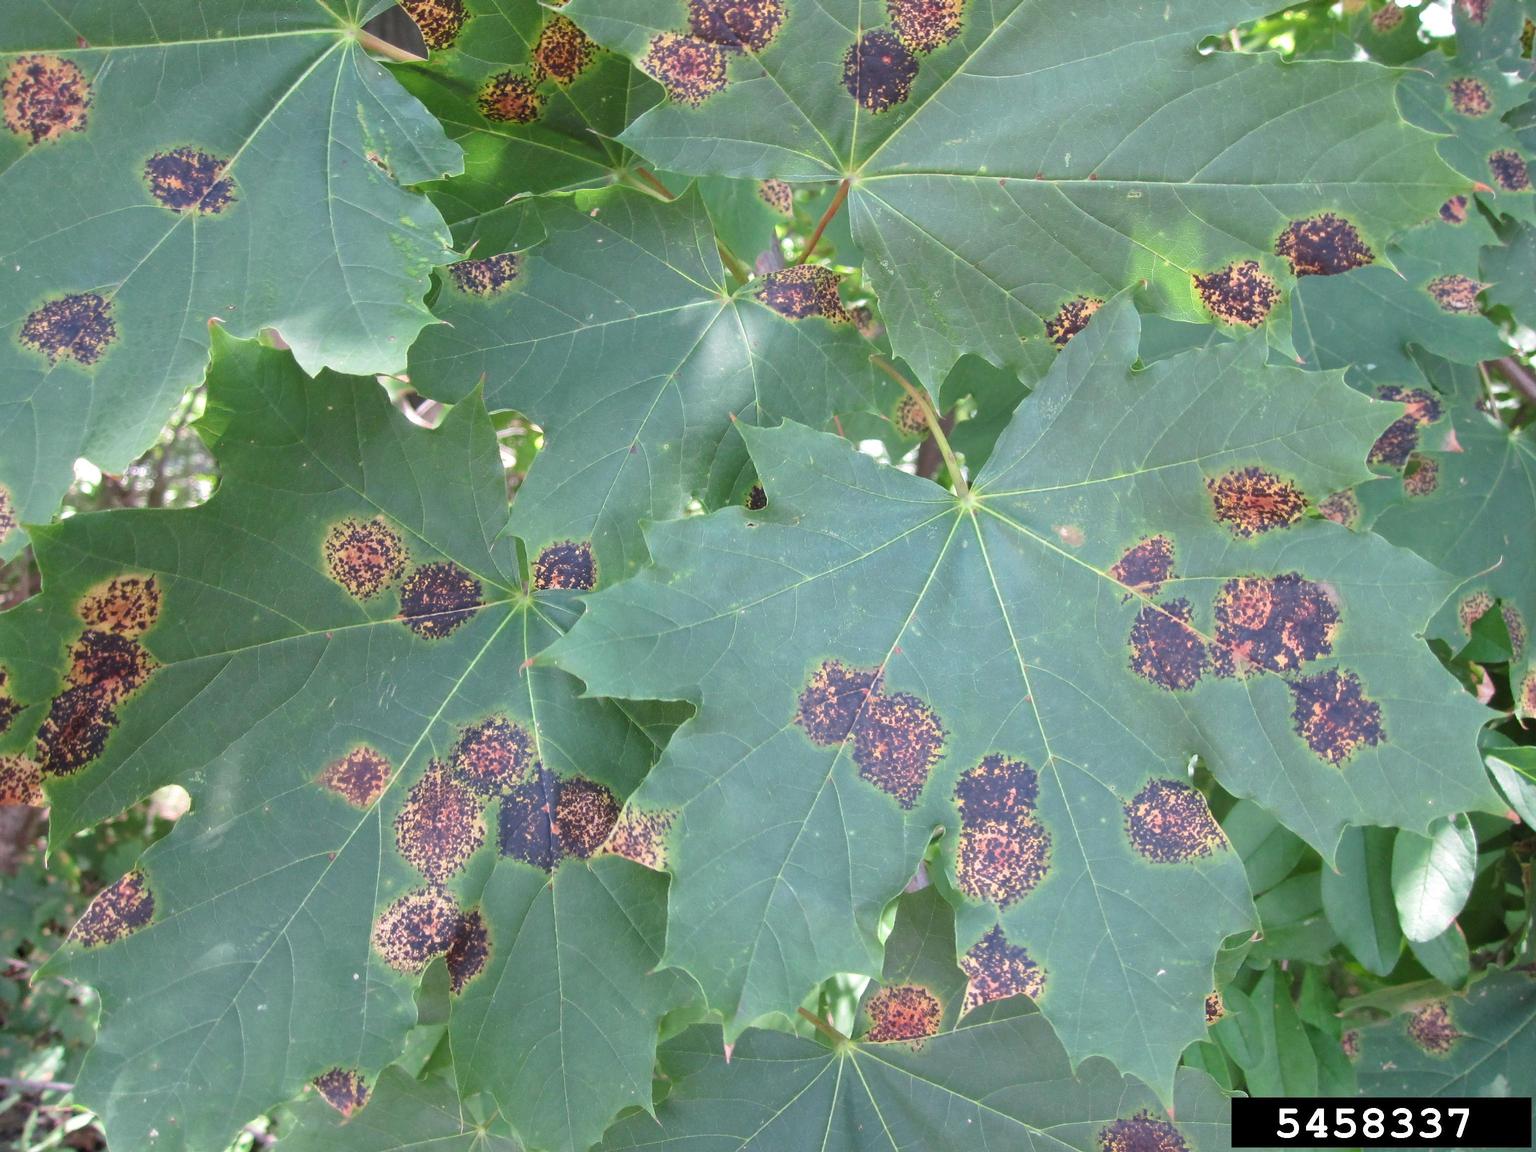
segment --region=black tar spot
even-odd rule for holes
[[[554,817],[558,802],[559,782],[556,776],[541,764],[536,764],[527,781],[506,791],[500,805],[499,834],[499,849],[501,856],[520,860],[548,872],[558,864],[561,854],[560,845],[554,826]]]
[[[776,35],[784,19],[785,11],[782,0],[689,0],[689,23],[694,36],[711,43],[755,53],[763,51]]]
[[[1202,793],[1179,780],[1152,780],[1124,807],[1127,833],[1133,847],[1143,857],[1158,863],[1173,863],[1209,855],[1214,847],[1223,846],[1225,839]]]
[[[1247,538],[1297,523],[1306,510],[1305,495],[1292,483],[1276,474],[1256,467],[1230,471],[1207,483],[1216,517],[1237,536]]]
[[[409,892],[394,901],[377,918],[372,935],[374,947],[390,967],[402,972],[413,974],[421,972],[433,957],[444,954],[453,943],[461,920],[460,910],[451,895],[436,886]]]
[[[968,1012],[986,1003],[1024,994],[1037,1001],[1044,992],[1047,972],[1030,958],[1027,949],[1022,946],[1011,944],[999,925],[990,930],[960,958],[959,964],[968,979],[963,1008]]]
[[[1323,586],[1292,573],[1272,577],[1252,576],[1227,581],[1217,596],[1214,615],[1216,627],[1214,661],[1217,673],[1226,676],[1245,674],[1252,667],[1276,672],[1293,671],[1306,661],[1330,654],[1340,615]]]
[[[1153,1116],[1145,1109],[1126,1119],[1119,1119],[1100,1130],[1098,1141],[1100,1152],[1189,1152],[1189,1146],[1176,1126],[1168,1120]]]
[[[697,36],[663,33],[652,40],[641,64],[642,69],[661,83],[672,99],[691,106],[699,106],[709,97],[723,90],[727,83],[727,49]]]
[[[23,345],[47,356],[52,363],[67,358],[86,366],[96,363],[118,336],[111,303],[96,293],[81,293],[61,297],[47,302],[27,316],[17,336]]]
[[[1205,306],[1218,320],[1239,326],[1256,327],[1263,323],[1280,297],[1280,292],[1273,279],[1261,270],[1256,260],[1234,263],[1207,275],[1196,274],[1193,278],[1197,292]]]
[[[312,1083],[323,1099],[344,1117],[349,1118],[364,1107],[369,1097],[369,1089],[360,1071],[338,1067],[330,1069],[313,1079]]]
[[[28,138],[31,145],[58,139],[66,133],[84,131],[92,98],[90,86],[77,66],[71,61],[53,55],[22,55],[12,61],[0,86],[0,105],[6,125],[14,133]]]
[[[1190,625],[1191,607],[1187,600],[1180,598],[1161,605],[1149,605],[1141,609],[1133,624],[1129,639],[1131,669],[1139,676],[1168,691],[1190,690],[1201,678],[1208,664],[1208,656],[1204,642]]]
[[[895,35],[885,29],[875,29],[866,32],[845,54],[843,68],[843,82],[849,93],[869,112],[879,113],[906,101],[919,69],[917,58]]]
[[[910,694],[872,692],[854,722],[852,758],[857,766],[860,777],[897,799],[902,808],[911,810],[919,797],[933,766],[942,754],[946,733],[936,714],[928,705]]]
[[[401,592],[401,613],[407,627],[423,638],[434,639],[446,637],[472,616],[482,602],[482,587],[479,581],[452,562],[445,561],[425,565],[415,570],[406,581]]]
[[[1380,706],[1363,694],[1361,682],[1355,673],[1330,669],[1324,673],[1290,682],[1289,687],[1294,700],[1293,717],[1296,731],[1320,759],[1335,765],[1343,764],[1363,745],[1375,746],[1386,739],[1382,724]]]
[[[567,540],[550,545],[542,550],[534,564],[533,583],[537,590],[590,590],[596,586],[598,573],[590,542]]]
[[[928,988],[913,984],[885,985],[864,1005],[871,1023],[865,1039],[871,1043],[914,1042],[937,1034],[942,1022],[943,1010],[940,1000]]]
[[[141,929],[151,922],[155,906],[154,898],[143,873],[136,869],[121,877],[117,882],[98,893],[71,932],[71,937],[85,947],[95,947],[112,943]]]
[[[1374,260],[1374,252],[1364,243],[1355,225],[1332,213],[1324,213],[1316,216],[1291,222],[1275,241],[1275,253],[1289,261],[1295,275],[1336,275],[1371,264]]]
[[[224,175],[228,162],[195,148],[183,147],[167,152],[154,154],[144,164],[144,177],[154,198],[163,205],[179,213],[194,212],[204,215],[219,214],[235,200],[233,182]]]
[[[455,747],[452,755],[454,767],[460,779],[478,794],[485,796],[495,795],[523,782],[532,759],[532,741],[527,730],[503,716],[496,715],[478,725],[467,728]]]

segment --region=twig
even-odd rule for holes
[[[946,465],[957,495],[963,499],[969,495],[968,484],[948,441],[945,429],[927,395],[916,388],[891,364],[881,356],[871,356],[871,362],[895,380],[918,406],[928,424],[932,438],[939,450]]]
[[[744,284],[751,279],[751,274],[737,257],[721,242],[717,240],[717,249],[723,261],[731,273],[740,283]]]
[[[846,178],[841,182],[831,203],[823,214],[797,263],[802,264],[806,263],[813,253],[825,229],[836,214],[846,199],[850,189],[850,179]]]
[[[643,181],[659,194],[664,200],[671,201],[675,199],[675,195],[652,173],[644,167],[636,166],[633,171],[637,178]]]
[[[0,1077],[0,1087],[14,1088],[26,1092],[70,1092],[76,1086],[72,1083]]]
[[[1501,376],[1518,390],[1528,402],[1536,403],[1536,374],[1512,357],[1502,357],[1486,362]]]
[[[936,440],[930,435],[923,440],[919,447],[916,462],[916,475],[931,479],[936,476],[943,459]],[[940,424],[946,435],[953,430],[954,418],[952,413],[940,417]]]
[[[798,1007],[797,1011],[799,1015],[812,1024],[815,1028],[834,1042],[840,1045],[848,1043],[849,1039],[820,1016],[810,1012],[803,1007]]]
[[[413,63],[425,61],[426,58],[406,50],[362,29],[358,29],[355,34],[356,41],[365,49],[399,62]]]

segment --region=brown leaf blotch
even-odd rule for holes
[[[1442,220],[1453,225],[1458,225],[1465,222],[1468,217],[1468,197],[1464,195],[1457,195],[1449,198],[1439,209],[1439,215]]]
[[[440,888],[430,887],[411,891],[398,898],[382,911],[376,920],[372,934],[373,947],[390,967],[407,974],[419,974],[435,956],[445,954],[454,942],[461,920],[461,912],[452,896]]]
[[[1274,252],[1288,261],[1296,276],[1340,274],[1374,263],[1374,252],[1365,244],[1354,224],[1328,211],[1313,217],[1292,221],[1276,240]]]
[[[482,587],[479,581],[452,562],[443,561],[425,565],[416,569],[407,579],[401,591],[401,615],[408,629],[426,639],[438,639],[448,636],[473,615],[482,603]]]
[[[427,47],[435,51],[448,50],[454,43],[469,17],[462,0],[400,0],[400,5],[418,28]]]
[[[677,815],[669,811],[640,811],[625,807],[616,822],[603,849],[605,853],[622,857],[654,871],[664,871],[668,868],[669,846],[668,839]]]
[[[1374,746],[1385,740],[1380,706],[1365,695],[1356,673],[1332,670],[1290,682],[1288,686],[1293,696],[1293,720],[1296,731],[1319,758],[1333,765],[1345,763],[1362,745]]]
[[[330,527],[324,543],[324,557],[329,577],[359,601],[370,599],[400,578],[408,555],[400,535],[391,528],[382,516],[368,521],[348,518]]]
[[[388,760],[380,753],[366,746],[359,746],[329,765],[320,776],[319,783],[342,797],[355,807],[365,809],[372,806],[383,794],[391,779],[392,768]]]
[[[1408,1035],[1415,1045],[1428,1054],[1439,1056],[1448,1054],[1462,1036],[1454,1023],[1447,1002],[1440,1001],[1425,1006],[1410,1015],[1407,1026]]]
[[[838,288],[842,276],[821,265],[802,264],[763,275],[763,284],[755,293],[755,298],[791,321],[820,316],[834,323],[847,323],[849,316],[842,303]]]
[[[791,216],[793,212],[793,186],[787,182],[776,179],[769,179],[760,182],[758,186],[758,195],[769,207],[782,216]]]
[[[894,422],[899,432],[908,437],[920,437],[928,431],[927,419],[923,405],[910,395],[904,395],[897,407]]]
[[[1051,342],[1059,348],[1065,347],[1071,338],[1086,328],[1089,321],[1104,304],[1102,298],[1080,295],[1064,303],[1053,316],[1045,321],[1046,333]]]
[[[86,128],[92,97],[91,88],[78,66],[69,60],[54,55],[22,55],[11,62],[0,85],[0,102],[5,122],[11,132],[28,138],[31,145],[58,139],[67,133],[82,131]]]
[[[477,96],[477,105],[482,116],[493,122],[502,123],[528,124],[537,121],[542,114],[544,101],[538,90],[537,80],[515,70],[506,70],[491,77],[480,90]]]
[[[1177,780],[1153,779],[1124,807],[1126,831],[1132,846],[1142,857],[1156,863],[1176,863],[1210,855],[1213,849],[1226,845],[1225,837],[1211,813],[1205,797],[1195,788]]]
[[[586,541],[565,540],[548,546],[541,551],[534,564],[533,583],[537,590],[566,590],[587,591],[596,587],[598,576],[597,566],[590,543]]]
[[[695,108],[727,86],[728,50],[700,37],[667,32],[653,38],[639,66],[661,84],[671,99]]]
[[[776,35],[785,17],[784,0],[688,0],[690,30],[699,39],[730,48],[755,53],[763,51]]]
[[[487,926],[479,910],[475,908],[462,916],[452,943],[444,956],[449,973],[452,994],[461,994],[466,986],[484,970],[490,954],[490,942]]]
[[[1420,429],[1440,419],[1442,412],[1441,404],[1432,392],[1422,389],[1410,389],[1395,385],[1381,386],[1377,393],[1383,399],[1404,404],[1403,414],[1388,427],[1374,443],[1368,455],[1368,462],[1402,468],[1418,443]]]
[[[1187,600],[1179,598],[1160,605],[1148,605],[1139,611],[1133,623],[1129,639],[1130,667],[1139,676],[1167,691],[1182,691],[1194,688],[1208,666],[1209,659],[1205,643],[1190,624],[1191,606]]]
[[[1295,671],[1302,663],[1330,654],[1340,618],[1337,608],[1324,587],[1293,572],[1272,577],[1256,576],[1238,578],[1225,582],[1217,595],[1214,612],[1215,628],[1214,667],[1219,676],[1245,675],[1252,669],[1280,672]]]
[[[942,1023],[943,1009],[940,1001],[929,988],[914,984],[894,984],[883,987],[868,1000],[865,1007],[871,1024],[864,1039],[872,1043],[904,1042],[915,1043],[937,1034]]]
[[[1520,153],[1512,149],[1499,149],[1490,154],[1488,160],[1491,173],[1498,186],[1507,191],[1525,191],[1531,187],[1531,182],[1528,163]]]
[[[843,63],[843,82],[846,89],[861,106],[873,113],[880,113],[905,102],[910,97],[912,84],[919,71],[918,61],[911,51],[891,32],[884,29],[873,29],[864,33],[846,52]]]
[[[600,783],[581,777],[576,777],[559,782],[552,831],[562,854],[585,859],[594,855],[608,839],[616,824],[619,814],[619,804],[611,791]]]
[[[760,511],[766,508],[768,502],[765,490],[760,483],[755,483],[749,490],[744,502],[746,508],[750,511]]]
[[[1219,991],[1214,991],[1205,998],[1205,1018],[1207,1027],[1212,1026],[1226,1015],[1226,1011],[1224,1001]]]
[[[1167,1119],[1153,1116],[1144,1108],[1129,1118],[1118,1119],[1100,1130],[1098,1140],[1100,1152],[1189,1152],[1189,1146],[1177,1126]]]
[[[144,177],[152,196],[164,206],[178,213],[219,214],[235,200],[233,181],[225,175],[228,161],[191,147],[181,147],[168,152],[155,153],[144,163]]]
[[[872,692],[854,721],[852,757],[860,777],[896,799],[903,809],[912,809],[920,795],[932,768],[942,754],[946,733],[938,717],[929,706],[911,694]]]
[[[1352,528],[1357,524],[1360,514],[1360,506],[1357,498],[1352,490],[1344,489],[1328,495],[1318,506],[1318,510],[1323,517],[1346,528]]]
[[[94,686],[109,705],[119,704],[145,683],[158,665],[137,640],[117,633],[86,629],[69,651],[70,665],[66,674],[67,683],[72,687]]]
[[[450,775],[447,765],[434,761],[423,776],[411,789],[394,823],[397,847],[402,857],[429,880],[440,883],[459,873],[484,840],[486,831],[479,798]]]
[[[1306,497],[1294,483],[1272,472],[1256,467],[1232,470],[1207,482],[1216,518],[1238,537],[1249,538],[1279,528],[1288,527],[1300,520],[1306,509]]]
[[[519,277],[521,260],[517,253],[503,253],[479,259],[461,260],[448,265],[448,272],[458,290],[468,295],[486,298],[494,296],[509,286]]]
[[[155,901],[143,872],[136,869],[127,873],[116,882],[99,892],[71,931],[71,938],[87,948],[110,944],[144,928],[153,918]]]
[[[1025,946],[1011,944],[1000,926],[994,926],[960,957],[959,964],[968,980],[962,1011],[969,1012],[986,1003],[1020,995],[1039,1000],[1045,989],[1047,973],[1041,966],[1031,959]]]
[[[95,292],[68,295],[46,302],[27,316],[18,333],[18,338],[24,346],[47,356],[50,362],[55,363],[62,359],[70,359],[83,366],[94,365],[118,336],[110,302]]]
[[[541,31],[532,53],[534,62],[561,87],[571,84],[589,67],[599,50],[598,45],[568,18],[562,15],[553,15]]]
[[[467,728],[456,745],[452,754],[453,766],[459,777],[467,786],[482,796],[490,796],[501,793],[525,780],[532,758],[532,741],[526,729],[503,716],[496,715],[479,724]]]
[[[1462,115],[1475,118],[1487,115],[1493,108],[1492,94],[1487,85],[1480,80],[1472,77],[1455,77],[1446,84],[1449,101],[1454,111]]]
[[[131,637],[139,636],[153,626],[160,611],[161,593],[155,577],[122,576],[97,585],[81,599],[78,609],[79,615],[92,628]]]
[[[1195,274],[1193,279],[1196,290],[1205,306],[1213,316],[1225,323],[1254,328],[1263,323],[1281,296],[1274,279],[1262,271],[1258,262],[1251,261],[1236,262],[1206,275]]]
[[[959,36],[963,26],[964,0],[886,0],[886,9],[896,35],[906,47],[917,53],[929,53],[952,41]]]
[[[795,722],[814,743],[823,746],[837,745],[847,737],[878,679],[878,670],[850,668],[835,659],[824,662],[811,677],[798,699]]]
[[[1458,606],[1458,616],[1463,631],[1470,637],[1473,627],[1494,604],[1494,597],[1485,590],[1478,590],[1463,599]]]
[[[1431,280],[1424,286],[1442,312],[1459,315],[1477,314],[1479,310],[1477,296],[1485,287],[1481,282],[1461,274],[1446,274]]]
[[[311,1082],[323,1100],[345,1118],[350,1118],[365,1106],[369,1097],[369,1088],[360,1071],[336,1066],[315,1077]]]
[[[45,805],[40,766],[33,760],[22,755],[0,755],[0,807],[15,806],[27,806],[40,807]]]
[[[1174,542],[1166,536],[1160,534],[1145,538],[1127,549],[1109,571],[1111,577],[1131,591],[1123,599],[1129,599],[1132,594],[1155,596],[1160,590],[1163,583],[1172,577],[1174,569]]]

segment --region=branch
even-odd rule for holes
[[[1485,363],[1491,367],[1504,379],[1523,395],[1527,402],[1536,403],[1536,375],[1528,368],[1512,357],[1502,357]]]
[[[805,264],[813,253],[825,229],[843,204],[850,190],[850,179],[845,178],[840,184],[835,196],[818,223],[797,263]]]
[[[406,50],[362,29],[357,29],[355,36],[357,42],[365,49],[371,51],[395,61],[408,63],[423,62],[426,58]]]

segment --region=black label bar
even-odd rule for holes
[[[1411,1097],[1388,1098],[1271,1097],[1232,1099],[1232,1145],[1236,1148],[1532,1148],[1532,1097],[1489,1098]]]

